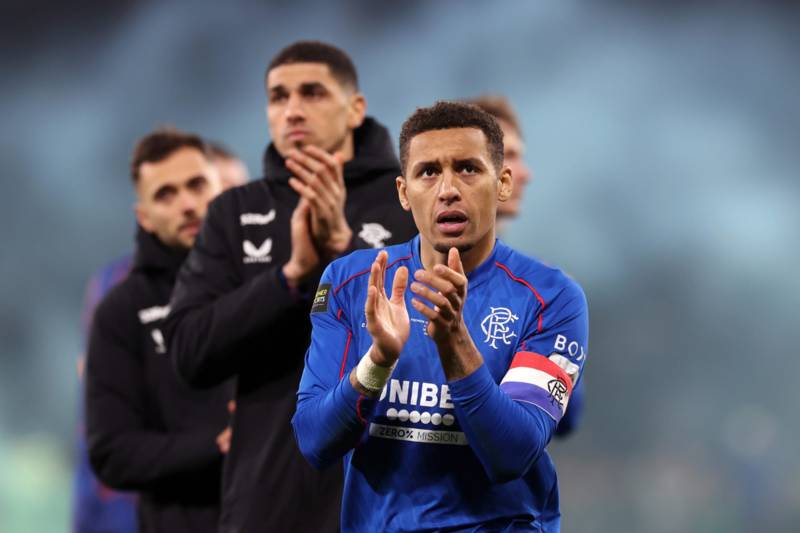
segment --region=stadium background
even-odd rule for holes
[[[587,370],[588,403],[582,427],[573,439],[550,446],[560,472],[564,532],[697,532],[795,531],[800,519],[800,479],[797,370],[800,239],[799,91],[800,9],[793,2],[421,2],[211,3],[132,2],[47,3],[4,1],[0,37],[0,153],[2,157],[0,308],[0,532],[67,531],[78,389],[74,361],[82,349],[79,312],[86,277],[104,263],[130,250],[133,231],[128,164],[132,142],[155,126],[169,123],[224,142],[244,157],[253,175],[259,174],[261,152],[267,141],[262,80],[265,63],[282,46],[301,37],[336,42],[353,56],[372,112],[397,135],[401,122],[417,106],[487,92],[506,93],[520,113],[534,175],[521,216],[506,235],[509,243],[566,269],[585,286],[591,309],[590,355]]]

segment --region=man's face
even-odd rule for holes
[[[492,163],[484,133],[477,128],[455,128],[451,129],[428,131],[415,136],[409,141],[407,163],[404,176],[396,179],[401,203],[405,209],[411,211],[423,243],[439,253],[445,253],[453,246],[464,252],[476,247],[492,247],[494,240],[494,228],[498,200],[510,196],[511,178],[509,168],[503,168],[499,177]]]
[[[361,125],[366,109],[366,103],[362,95],[347,87],[343,87],[332,75],[327,65],[320,63],[297,63],[278,66],[269,71],[267,78],[267,93],[268,97],[267,116],[272,140],[279,153],[285,158],[290,149],[310,144],[332,153],[340,150],[344,152],[347,159],[352,158],[352,130]]]
[[[221,190],[220,180],[217,169],[206,158],[203,153],[193,147],[184,147],[177,150],[161,161],[143,163],[139,170],[139,179],[136,185],[137,196],[136,213],[139,224],[147,231],[154,234],[167,246],[188,249],[192,246],[206,213],[208,204]]]
[[[214,164],[219,174],[222,190],[226,190],[230,188],[245,184],[249,179],[249,173],[247,168],[241,160],[234,158],[229,159],[220,157],[214,160]]]
[[[511,196],[507,201],[498,203],[497,216],[515,218],[519,213],[525,189],[531,178],[531,173],[524,160],[525,150],[525,145],[517,130],[510,124],[502,120],[498,120],[504,134],[504,164],[510,168],[513,178],[513,191]]]

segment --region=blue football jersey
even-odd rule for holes
[[[560,518],[556,470],[544,447],[567,408],[570,394],[581,376],[587,355],[588,313],[584,293],[576,282],[558,270],[518,253],[498,240],[489,258],[468,275],[468,288],[463,316],[474,343],[483,356],[484,366],[465,379],[447,382],[435,344],[426,334],[427,319],[411,306],[412,291],[405,291],[411,333],[389,380],[379,397],[372,400],[359,394],[348,381],[349,374],[372,344],[364,314],[370,266],[378,251],[361,250],[332,262],[324,273],[311,310],[313,333],[299,390],[294,426],[300,449],[313,462],[320,466],[344,456],[345,486],[341,521],[343,531],[406,531],[444,529],[456,531],[558,531]],[[418,237],[407,243],[388,248],[386,288],[389,293],[396,268],[407,265],[411,277],[421,266]],[[543,438],[541,447],[532,451],[513,437],[524,428]],[[512,475],[494,473],[492,463],[512,464]]]

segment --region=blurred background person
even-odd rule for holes
[[[339,530],[342,484],[341,464],[317,472],[298,451],[290,422],[310,331],[309,310],[320,273],[329,260],[357,248],[376,248],[409,239],[416,231],[411,218],[397,202],[394,181],[400,170],[388,130],[366,113],[367,101],[359,89],[357,71],[348,55],[339,48],[317,41],[298,41],[277,52],[266,71],[267,115],[271,140],[264,153],[264,178],[229,191],[212,204],[203,231],[179,275],[165,328],[180,376],[195,387],[210,386],[236,376],[237,386],[231,452],[226,459],[220,528],[223,533],[259,531],[333,532]]]
[[[230,382],[202,391],[192,390],[175,376],[161,329],[161,322],[169,310],[168,303],[176,275],[200,229],[209,203],[221,190],[219,175],[204,141],[197,136],[172,129],[160,129],[140,139],[133,152],[132,177],[138,200],[135,209],[138,225],[136,253],[131,273],[105,296],[96,309],[92,324],[86,364],[86,409],[87,439],[90,462],[99,479],[113,488],[138,491],[138,519],[140,532],[215,532],[218,519],[222,458],[229,448],[228,406],[233,390]]]
[[[520,214],[525,191],[532,180],[532,174],[525,160],[526,148],[518,117],[508,99],[501,95],[484,95],[463,101],[477,106],[494,117],[503,131],[504,157],[504,164],[512,170],[513,188],[511,198],[497,203],[498,238],[502,238],[501,234],[508,224]],[[573,392],[566,412],[559,422],[555,432],[556,437],[566,437],[576,428],[582,415],[585,397],[585,379],[581,379]],[[533,254],[533,251],[520,250],[526,253]]]
[[[117,491],[108,487],[98,480],[90,467],[85,436],[85,426],[82,415],[84,410],[82,402],[79,412],[81,415],[77,435],[73,492],[72,527],[74,533],[131,533],[136,530],[135,493]],[[128,275],[133,259],[133,254],[126,254],[106,265],[91,277],[87,284],[82,313],[82,329],[87,345],[91,322],[96,306],[108,292],[113,287]],[[211,160],[217,169],[222,191],[249,182],[249,173],[244,162],[220,142],[207,142]],[[78,370],[79,380],[83,379],[85,360],[83,356],[78,361]],[[79,396],[83,402],[84,395]]]
[[[232,152],[219,142],[209,142],[212,161],[218,170],[223,191],[247,183],[250,179],[249,171],[245,163]]]
[[[498,203],[497,213],[499,225],[517,217],[521,211],[523,198],[527,187],[532,179],[532,174],[525,160],[526,148],[522,131],[518,117],[507,98],[501,95],[487,95],[463,100],[479,107],[493,116],[498,122],[504,134],[504,163],[512,170],[513,182],[513,191],[511,199]]]

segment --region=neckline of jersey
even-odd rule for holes
[[[508,247],[503,243],[500,239],[496,238],[492,251],[488,257],[476,268],[471,272],[467,274],[468,284],[468,289],[476,287],[482,284],[490,278],[490,273],[495,267],[497,261],[503,258]],[[411,279],[413,279],[413,272],[418,269],[425,269],[421,263],[420,248],[420,237],[418,234],[410,243],[411,260],[414,267],[409,274]]]

